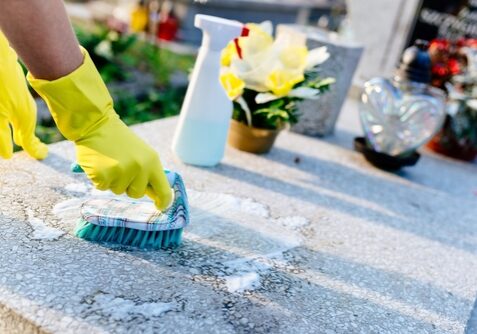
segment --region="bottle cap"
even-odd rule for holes
[[[428,42],[421,40],[416,40],[413,46],[407,48],[402,55],[401,62],[396,72],[397,77],[401,79],[428,84],[431,82],[431,61],[429,53],[427,52],[428,46]]]

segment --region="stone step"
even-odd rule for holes
[[[74,158],[73,144],[66,142],[50,145],[51,153],[45,161],[36,162],[19,152],[12,160],[0,162],[0,332],[11,333],[394,333],[464,333],[473,307],[477,289],[477,236],[476,213],[477,166],[453,161],[426,153],[417,166],[395,174],[375,170],[357,153],[350,150],[352,137],[358,132],[355,102],[348,101],[334,137],[320,140],[286,132],[281,134],[273,151],[269,155],[255,156],[228,148],[223,163],[216,168],[200,168],[184,165],[174,159],[169,149],[176,118],[138,125],[133,129],[160,152],[165,166],[182,174],[189,189],[192,211],[192,223],[185,233],[183,246],[172,251],[142,251],[119,246],[90,243],[73,236],[72,231],[79,216],[78,205],[88,197],[97,194],[84,176],[70,174],[69,167]]]

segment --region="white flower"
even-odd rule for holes
[[[259,25],[253,24],[246,25],[251,30],[248,37],[239,38],[239,42],[242,54],[242,58],[235,56],[231,57],[231,64],[230,69],[245,82],[247,88],[260,92],[266,92],[271,90],[267,83],[271,74],[278,71],[295,74],[294,76],[290,75],[288,76],[294,79],[303,75],[307,61],[306,35],[291,28],[283,26],[278,28],[276,40],[271,36],[272,26],[270,22],[265,22]]]
[[[293,97],[303,99],[318,99],[320,94],[320,90],[308,87],[299,87],[295,89],[294,89],[290,92],[289,97]]]
[[[256,95],[255,102],[258,104],[262,104],[279,99],[280,97],[277,96],[271,93],[260,93]]]
[[[330,55],[327,50],[327,46],[322,46],[324,47],[319,47],[309,51],[307,59],[307,64],[306,69],[311,69],[325,62],[330,56]]]
[[[320,92],[318,89],[314,89],[309,87],[299,87],[290,91],[290,93],[286,96],[296,98],[305,99],[309,99],[314,100],[319,98]],[[278,96],[271,93],[258,93],[254,101],[258,104],[262,104],[266,103],[282,98],[282,96]]]
[[[252,114],[250,109],[247,103],[243,97],[241,96],[235,100],[237,101],[235,102],[239,103],[239,104],[245,113],[247,121],[248,126],[252,127]]]

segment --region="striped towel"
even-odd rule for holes
[[[158,231],[173,230],[186,227],[190,223],[189,212],[189,205],[186,190],[182,179],[180,175],[176,173],[168,172],[167,176],[174,192],[174,201],[170,208],[164,212],[158,211],[153,203],[149,202],[118,198],[96,198],[90,199],[83,203],[81,207],[81,215],[82,219],[92,224],[108,227],[123,227],[140,230],[149,231]]]

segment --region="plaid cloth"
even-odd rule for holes
[[[81,216],[83,220],[96,225],[110,227],[123,227],[140,230],[149,231],[162,231],[183,228],[189,224],[189,208],[186,190],[182,179],[180,175],[176,173],[168,172],[167,176],[174,192],[174,201],[170,208],[164,212],[158,211],[152,202],[136,201],[127,199],[107,198],[95,198],[88,200],[81,205]]]

